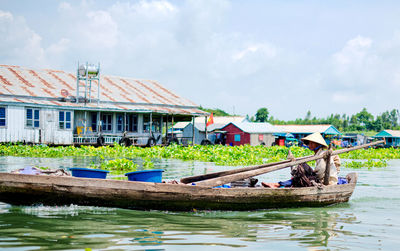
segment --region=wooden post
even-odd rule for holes
[[[169,117],[167,113],[166,118],[166,123],[165,121],[166,125],[165,140],[165,145],[167,145],[168,137],[168,125]]]
[[[97,113],[97,120],[96,127],[97,133],[101,133],[100,132],[102,128],[100,127],[102,126],[101,119],[101,113],[99,110]]]
[[[195,143],[195,116],[193,116],[192,119],[192,144],[194,147]]]
[[[150,113],[149,120],[149,130],[151,136],[152,133],[152,113]]]
[[[205,116],[205,139],[207,140],[208,139],[207,126],[207,118],[209,117]]]
[[[126,124],[127,120],[126,122],[127,117],[126,116],[126,112],[124,112],[123,128],[123,132],[126,132],[126,125],[127,123]]]
[[[172,114],[172,119],[171,134],[171,141],[174,136],[174,127],[173,129],[174,123],[174,117]]]
[[[326,163],[325,170],[325,172],[323,184],[325,185],[329,185],[330,171],[330,163],[332,151],[332,142],[329,146],[329,147],[324,159]]]

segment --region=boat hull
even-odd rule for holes
[[[15,205],[68,205],[72,204],[81,205],[111,207],[148,210],[152,209],[180,211],[201,210],[250,210],[274,208],[314,206],[324,206],[348,201],[354,190],[356,183],[356,174],[352,174],[349,184],[332,186],[295,188],[270,189],[266,188],[214,188],[186,185],[129,181],[62,177],[0,173],[0,201]]]

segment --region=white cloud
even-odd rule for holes
[[[7,21],[10,22],[13,20],[13,15],[9,12],[7,12],[0,10],[0,20],[3,22]]]
[[[0,57],[4,63],[10,62],[14,64],[22,62],[25,64],[33,64],[35,61],[37,65],[45,65],[45,60],[44,51],[41,45],[42,38],[28,26],[23,18],[15,17],[9,12],[0,11],[0,37],[3,37],[0,41]]]
[[[80,30],[83,36],[87,41],[87,45],[94,46],[98,47],[98,49],[107,48],[111,48],[117,45],[118,37],[118,25],[113,19],[109,13],[105,11],[90,11],[87,15],[88,21],[85,25],[81,26]]]
[[[72,10],[72,7],[70,3],[66,2],[61,2],[58,7],[58,10],[61,11],[68,11]]]
[[[364,37],[360,36],[355,37],[357,38],[352,39],[347,42],[345,47],[339,52],[333,55],[333,57],[336,63],[341,66],[346,67],[347,67],[352,64],[362,64],[366,57],[372,44],[372,40],[369,38]]]
[[[233,60],[236,61],[243,59],[246,55],[247,56],[257,53],[265,55],[268,58],[272,58],[276,56],[277,54],[277,49],[272,46],[268,44],[256,44],[248,46],[246,49],[245,49],[236,53],[232,56]]]
[[[22,17],[10,12],[0,11],[0,58],[3,63],[40,67],[59,68],[70,71],[74,69],[78,60],[94,63],[100,62],[104,74],[154,79],[181,95],[205,106],[218,107],[229,110],[234,106],[237,113],[251,113],[261,106],[268,107],[274,116],[279,118],[294,117],[310,109],[315,114],[347,109],[341,104],[350,104],[355,107],[364,106],[366,101],[383,99],[377,89],[400,91],[400,33],[396,33],[391,39],[379,39],[371,31],[367,36],[357,29],[349,30],[339,39],[330,42],[322,36],[312,36],[316,40],[308,43],[306,25],[298,23],[299,30],[291,38],[285,30],[293,20],[287,16],[284,20],[289,23],[266,23],[260,13],[251,12],[252,17],[234,7],[247,7],[253,4],[242,4],[223,0],[189,1],[169,1],[165,0],[147,1],[84,1],[78,2],[66,0],[54,4],[50,14],[52,22],[44,26],[43,22],[33,23],[33,16]],[[340,47],[318,52],[311,46],[323,43]],[[394,100],[392,91],[388,95]],[[306,43],[310,48],[301,47]],[[274,14],[269,22],[274,22]],[[343,41],[343,36],[351,38]],[[249,23],[252,18],[257,21]]]

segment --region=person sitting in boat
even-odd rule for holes
[[[323,183],[325,175],[326,163],[324,159],[316,160],[316,165],[313,170],[307,163],[303,163],[299,165],[292,168],[291,173],[292,177],[290,180],[276,183],[266,183],[262,182],[262,186],[271,188],[286,187],[300,187],[315,186],[319,183]],[[315,156],[324,154],[324,150],[327,146],[326,142],[320,133],[314,133],[302,139],[302,142],[311,150],[315,152]],[[330,164],[330,170],[329,185],[334,185],[338,183],[338,174],[340,166],[340,158],[336,155],[331,156]],[[290,153],[289,159],[295,159]]]
[[[304,144],[311,150],[315,152],[315,156],[320,155],[325,153],[324,148],[327,148],[328,146],[320,133],[316,132],[301,139]],[[338,173],[340,170],[340,159],[338,155],[331,156],[330,165],[329,181],[329,185],[334,185],[338,183]],[[326,162],[323,158],[316,160],[316,165],[314,171],[317,177],[322,184],[325,176]]]

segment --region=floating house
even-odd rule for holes
[[[59,145],[82,144],[110,144],[121,141],[139,145],[152,144],[161,144],[163,127],[167,127],[174,121],[191,121],[197,116],[205,116],[209,114],[200,110],[196,104],[189,100],[181,97],[152,80],[141,80],[130,78],[114,76],[100,76],[99,68],[87,64],[79,66],[76,74],[66,72],[58,70],[39,70],[29,69],[17,66],[0,65],[0,142],[14,142],[39,143]]]
[[[299,140],[304,137],[313,133],[317,132],[321,133],[321,134],[328,142],[329,143],[332,138],[339,137],[341,134],[338,129],[337,129],[332,125],[276,125],[276,126],[281,132],[285,133],[289,133],[294,136],[297,140]]]
[[[195,125],[193,129],[193,122],[179,122],[174,125],[173,129],[176,136],[180,143],[184,143],[183,144],[192,138],[194,132],[195,144],[201,144],[206,138],[213,144],[218,143],[224,143],[222,142],[218,142],[217,138],[226,132],[221,131],[223,127],[232,122],[239,123],[243,122],[248,121],[245,117],[241,116],[214,116],[213,119],[214,123],[207,127],[207,138],[206,136],[206,127],[207,117],[201,116],[203,117],[195,117]]]
[[[400,147],[400,130],[384,130],[372,137],[380,139],[386,138],[386,141],[385,147],[396,147],[394,148]]]
[[[275,142],[275,138],[274,133],[280,132],[278,128],[268,123],[245,122],[239,123],[232,122],[222,128],[221,130],[226,132],[226,144],[233,146],[248,144],[253,146],[257,145],[261,145],[270,146]]]
[[[343,134],[340,140],[340,146],[343,147],[348,147],[360,145],[365,144],[368,142],[369,137],[364,135],[365,134],[350,133],[346,133],[344,136]]]

